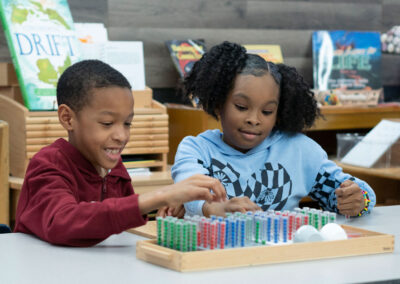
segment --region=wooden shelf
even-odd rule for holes
[[[400,105],[380,105],[372,107],[326,106],[320,108],[324,118],[317,119],[315,126],[307,131],[328,130],[335,130],[372,128],[383,119],[396,118],[400,118]],[[176,150],[180,142],[185,136],[192,135],[194,136],[208,129],[221,129],[220,123],[202,110],[185,106],[173,104],[166,104],[169,117],[169,125],[170,137],[169,144],[170,150],[168,156],[168,163],[173,165]]]
[[[342,163],[335,161],[338,166],[342,167],[343,171],[346,172],[351,172],[355,174],[356,175],[368,175],[380,178],[384,178],[389,179],[396,180],[400,181],[400,168],[368,168],[355,166]]]
[[[18,177],[23,177],[30,159],[42,148],[52,143],[59,138],[63,138],[67,139],[67,131],[60,125],[56,111],[30,111],[20,103],[4,95],[0,95],[0,119],[8,122],[10,126],[10,175]],[[155,171],[163,171],[167,170],[167,154],[169,150],[168,131],[168,118],[166,107],[158,102],[152,99],[152,91],[149,87],[146,90],[132,93],[135,99],[135,106],[134,110],[135,114],[130,132],[131,136],[121,156],[128,155],[139,155],[146,160],[151,160],[155,161],[146,165]]]
[[[9,194],[8,180],[9,172],[9,128],[8,124],[4,121],[0,121],[0,223],[4,224],[9,225],[9,199],[10,201]]]
[[[332,106],[325,106],[321,107],[321,112],[324,117],[317,120],[315,126],[309,130],[311,131],[320,130],[336,130],[351,129],[372,128],[383,119],[400,118],[400,105],[390,104],[386,105],[381,105],[370,107]]]

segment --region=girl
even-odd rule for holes
[[[220,120],[223,131],[215,130],[207,130],[196,137],[190,136],[183,139],[178,148],[172,170],[172,177],[176,183],[195,174],[202,174],[218,178],[225,187],[228,200],[223,203],[198,201],[186,203],[185,207],[187,214],[210,215],[225,215],[225,212],[272,209],[277,210],[292,210],[297,207],[302,197],[309,196],[318,201],[320,206],[324,209],[351,216],[364,215],[376,204],[375,193],[368,184],[343,172],[335,163],[327,159],[327,154],[317,143],[301,133],[305,129],[311,127],[319,113],[315,98],[308,85],[294,68],[281,64],[276,65],[266,61],[258,55],[247,54],[245,48],[237,44],[225,42],[214,47],[197,62],[183,83],[183,94],[191,98],[197,98],[200,104],[207,113]]]

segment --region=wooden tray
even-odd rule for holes
[[[152,239],[156,239],[157,236],[157,232],[156,221],[148,221],[146,224],[146,225],[135,228],[134,228],[127,230],[128,232],[142,236],[148,238]]]
[[[361,229],[354,227],[342,225],[348,234],[356,236],[347,240],[306,243],[298,243],[285,245],[252,247],[217,250],[213,250],[189,252],[181,252],[157,245],[155,240],[138,241],[136,247],[136,258],[164,267],[182,272],[223,268],[289,262],[362,255],[393,252],[394,248],[394,236]]]

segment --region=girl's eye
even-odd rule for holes
[[[113,124],[110,122],[100,122],[100,124],[102,124],[104,126],[110,126]]]
[[[269,115],[273,113],[272,111],[263,111],[261,112],[265,115]]]
[[[247,107],[240,105],[235,104],[235,106],[239,111],[243,111],[247,109]]]
[[[127,122],[123,124],[126,125],[124,126],[131,127],[132,123],[133,122]]]

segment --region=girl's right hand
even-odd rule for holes
[[[225,217],[227,212],[240,212],[244,213],[247,211],[254,211],[263,210],[259,206],[249,199],[249,198],[245,196],[243,197],[236,197],[231,199],[224,202],[220,202],[204,203],[203,212],[204,216],[208,217],[212,215],[221,216]]]

